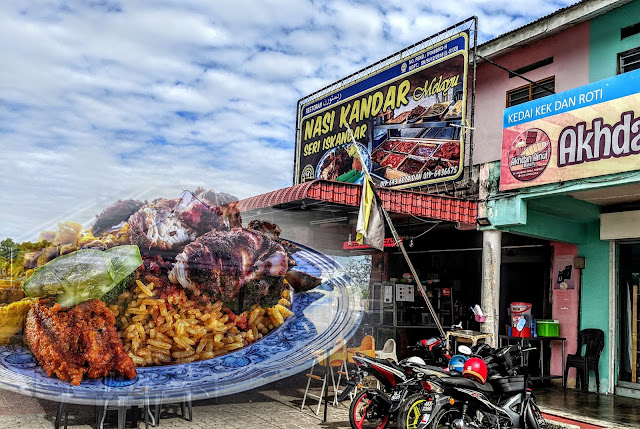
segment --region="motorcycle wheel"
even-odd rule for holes
[[[530,400],[527,405],[525,417],[525,429],[544,429],[547,425],[543,416],[535,401]]]
[[[406,398],[399,412],[398,421],[398,429],[417,429],[420,422],[422,413],[421,411],[422,405],[426,400],[425,396],[422,394],[414,394]]]
[[[372,399],[374,395],[384,395],[384,393],[376,389],[369,389],[363,391],[356,396],[350,405],[349,414],[350,424],[353,429],[383,429],[387,427],[390,416],[386,410],[381,410],[379,406]]]
[[[443,407],[437,414],[433,419],[429,426],[429,429],[447,428],[451,428],[453,421],[457,419],[462,418],[462,412],[456,407]]]

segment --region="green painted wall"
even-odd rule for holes
[[[620,29],[640,22],[640,0],[636,0],[628,4],[595,18],[590,21],[590,47],[589,60],[590,64],[589,77],[590,83],[617,75],[617,54],[640,46],[640,33],[621,40]]]
[[[578,254],[585,257],[585,268],[582,272],[581,287],[581,308],[580,329],[591,328],[599,328],[605,332],[605,346],[599,362],[600,386],[602,392],[606,392],[608,386],[609,372],[609,303],[615,300],[615,296],[609,296],[609,242],[600,240],[599,236],[600,228],[599,222],[594,222],[586,225],[585,244],[578,244]],[[592,374],[591,385],[595,391],[595,380]]]
[[[583,242],[587,230],[585,224],[571,220],[533,211],[527,211],[527,224],[509,227],[510,232],[542,239],[577,244]]]

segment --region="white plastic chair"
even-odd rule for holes
[[[396,344],[395,340],[390,338],[385,343],[382,349],[375,351],[375,357],[382,359],[389,359],[398,364],[398,361],[396,351]]]

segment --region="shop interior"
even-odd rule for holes
[[[457,229],[455,225],[444,223],[430,230],[428,226],[422,226],[422,232],[430,231],[418,239],[405,231],[405,246],[422,284],[445,331],[451,330],[454,324],[459,329],[479,331],[481,326],[475,319],[471,308],[481,303],[482,263],[482,233],[478,231],[466,231]],[[398,355],[408,355],[407,347],[422,339],[438,335],[437,327],[402,254],[397,248],[390,248],[385,251],[384,259],[373,260],[381,269],[380,260],[384,262],[384,274],[377,275],[374,268],[370,288],[369,310],[365,318],[361,331],[375,336],[377,342],[383,342],[388,338],[394,338],[398,346]],[[532,304],[532,314],[534,318],[544,318],[551,315],[549,296],[550,248],[548,242],[505,233],[503,238],[500,311],[501,325],[505,325],[505,334],[510,323],[508,309],[511,302],[527,302]],[[402,231],[402,224],[397,228]]]
[[[619,324],[620,354],[619,383],[629,388],[640,389],[640,346],[638,340],[638,335],[640,312],[639,304],[640,282],[640,243],[618,243],[618,274],[619,300],[618,304]]]
[[[243,220],[260,219],[276,223],[282,227],[284,238],[311,247],[336,259],[355,280],[362,293],[365,310],[360,327],[349,342],[350,346],[359,344],[365,335],[373,335],[376,345],[383,345],[388,338],[396,340],[398,359],[409,356],[408,346],[420,340],[438,335],[438,330],[399,247],[386,247],[384,252],[371,249],[348,248],[347,243],[355,239],[356,207],[306,201],[243,215]],[[470,227],[466,228],[454,223],[392,213],[393,222],[424,288],[445,331],[456,325],[463,329],[479,331],[481,327],[470,308],[481,303],[482,266],[482,232]],[[507,311],[510,302],[528,302],[532,304],[532,313],[535,318],[549,318],[552,312],[549,300],[551,254],[549,242],[504,232],[502,240],[501,291],[500,310],[501,326],[510,324]],[[387,225],[386,237],[392,237]],[[364,261],[366,269],[361,269]]]

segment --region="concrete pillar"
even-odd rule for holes
[[[501,246],[502,232],[498,230],[483,230],[483,237],[482,264],[482,309],[486,316],[486,320],[481,326],[481,331],[493,335],[493,346],[497,347],[498,343],[499,325],[500,278],[501,256]]]

